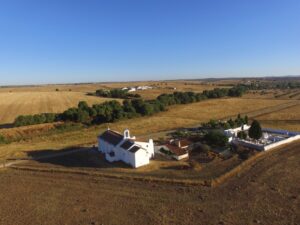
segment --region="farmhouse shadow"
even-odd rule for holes
[[[110,163],[105,160],[104,155],[100,153],[94,148],[81,147],[83,148],[71,149],[69,148],[61,150],[55,150],[47,149],[43,150],[33,151],[26,152],[28,157],[29,158],[39,163],[72,168],[76,168],[80,167],[85,168],[130,168],[124,163],[120,162]]]

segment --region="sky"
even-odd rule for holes
[[[300,0],[105,0],[0,0],[0,85],[92,82],[115,81],[212,78],[225,77],[274,76],[285,75],[300,75]]]

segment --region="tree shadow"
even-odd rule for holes
[[[4,124],[0,124],[0,129],[9,128],[13,128],[14,126],[14,124],[12,123],[8,123]]]
[[[73,168],[131,168],[130,166],[122,162],[117,162],[111,163],[106,160],[104,154],[98,152],[96,148],[81,147],[76,149],[68,148],[60,150],[55,150],[49,149],[34,151],[29,151],[25,152],[30,159],[40,164]]]

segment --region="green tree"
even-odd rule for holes
[[[231,118],[227,121],[231,128],[234,128],[235,127],[235,123]]]
[[[244,123],[247,124],[248,124],[248,116],[246,114],[244,118]]]
[[[247,137],[247,133],[244,131],[240,131],[240,133],[239,131],[237,135],[238,137],[238,138],[242,139],[246,139]]]
[[[89,122],[88,121],[90,117],[89,118],[89,113],[87,111],[79,110],[78,112],[77,121],[83,123]]]
[[[83,111],[87,111],[88,112],[89,111],[89,107],[86,101],[80,101],[78,104],[78,108]]]
[[[216,146],[225,146],[228,142],[228,137],[220,131],[212,131],[208,133],[207,133],[204,138],[206,140],[208,144]]]
[[[250,137],[257,140],[261,138],[262,136],[262,130],[260,124],[257,120],[254,120],[251,125],[250,129],[249,130],[249,137]]]

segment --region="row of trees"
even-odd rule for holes
[[[253,82],[249,84],[240,84],[235,87],[242,88],[243,88],[246,90],[257,90],[276,89],[293,89],[300,88],[300,82],[294,81],[277,81],[269,82],[271,81],[267,81],[263,82]]]
[[[119,98],[126,99],[135,98],[139,98],[142,97],[138,94],[132,94],[127,91],[128,90],[116,89],[108,90],[98,89],[100,90],[96,90],[95,95],[97,96],[109,98]]]
[[[242,131],[238,132],[237,136],[241,139],[247,139],[248,136],[253,139],[257,140],[261,138],[262,136],[262,129],[260,124],[257,120],[253,120],[253,121],[250,128],[249,127],[248,134],[246,133],[248,132]]]
[[[208,92],[204,91],[203,93],[185,92],[175,92],[172,94],[163,94],[159,96],[154,100],[144,100],[140,98],[126,99],[121,103],[115,100],[105,102],[101,104],[96,104],[90,107],[85,101],[79,102],[78,107],[71,108],[60,114],[52,114],[47,113],[35,115],[21,116],[17,117],[15,121],[15,126],[21,126],[44,123],[59,121],[70,121],[88,124],[98,124],[108,122],[113,122],[124,119],[151,115],[166,110],[169,105],[180,104],[186,104],[200,101],[209,98],[224,97],[226,92],[228,96],[232,89],[223,89],[217,88]],[[108,93],[114,93],[108,97],[121,97],[123,92],[114,92],[113,90]]]
[[[51,123],[56,121],[59,120],[58,114],[50,113],[42,113],[44,114],[28,115],[24,116],[24,115],[19,116],[15,119],[14,124],[14,125],[18,127],[21,126],[25,126],[29,125],[47,123]]]
[[[248,124],[248,117],[246,114],[243,118],[239,113],[238,116],[234,119],[230,118],[230,119],[226,121],[222,121],[210,120],[209,122],[201,124],[205,128],[222,129],[227,129],[239,127],[243,125],[244,124]]]

